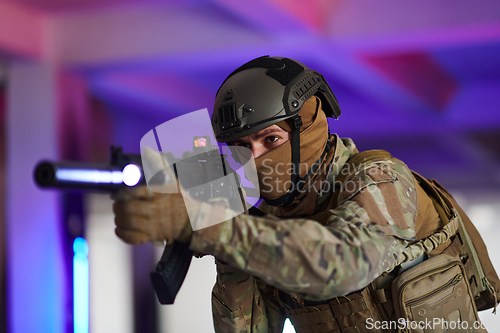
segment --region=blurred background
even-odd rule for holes
[[[496,268],[500,270],[500,229],[496,225],[500,211],[500,19],[500,1],[422,0],[418,1],[288,0],[0,0],[0,332],[26,333],[39,332],[212,332],[210,294],[215,278],[213,258],[196,259],[174,306],[159,306],[149,283],[149,273],[162,250],[149,246],[128,247],[115,237],[109,196],[102,194],[62,193],[38,190],[32,180],[33,167],[40,159],[60,159],[99,162],[109,162],[109,145],[122,145],[125,152],[139,153],[139,140],[152,128],[179,115],[205,108],[211,112],[216,90],[227,75],[244,62],[262,55],[293,57],[323,74],[339,100],[343,114],[330,124],[332,132],[354,139],[360,150],[379,148],[387,150],[424,176],[436,179],[451,190],[482,233]],[[488,310],[480,314],[491,333],[500,329],[500,320]]]

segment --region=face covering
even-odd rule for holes
[[[321,108],[321,101],[315,96],[306,101],[299,113],[303,124],[300,129],[300,177],[304,178],[313,165],[317,164],[326,147],[328,139],[328,124],[324,113]],[[290,190],[291,185],[291,176],[294,166],[291,161],[291,140],[255,159],[255,163],[259,180],[260,191],[263,197],[272,200],[280,197]],[[318,192],[307,188],[318,179],[318,177],[325,173],[324,166],[329,164],[333,155],[333,148],[317,166],[319,169],[304,181],[304,190],[298,196],[290,206],[297,206],[298,201],[304,198],[308,192]],[[292,127],[286,120],[276,124],[291,133]]]

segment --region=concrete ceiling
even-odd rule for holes
[[[216,90],[227,74],[246,61],[265,54],[292,57],[323,73],[339,100],[343,113],[339,120],[331,123],[332,132],[355,138],[361,149],[380,148],[388,150],[425,175],[437,178],[449,186],[500,186],[500,2],[488,1],[423,0],[419,1],[287,0],[71,0],[0,0],[0,57],[7,59],[29,59],[33,61],[53,61],[85,78],[93,96],[105,102],[117,113],[125,113],[166,120],[180,114],[211,106]]]

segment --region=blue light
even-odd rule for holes
[[[62,169],[61,169],[56,171],[56,178],[63,181],[74,181],[92,183],[113,183],[118,184],[122,183],[123,177],[122,172],[117,170],[113,171],[99,170]]]
[[[73,248],[74,252],[73,267],[73,282],[74,316],[74,333],[89,333],[89,267],[88,254],[89,250],[87,242],[84,238],[78,237],[74,239]]]

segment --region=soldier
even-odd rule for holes
[[[252,60],[231,73],[219,89],[215,102],[212,123],[217,140],[235,146],[244,146],[251,150],[256,163],[261,194],[265,201],[261,206],[264,216],[239,215],[218,224],[192,232],[187,215],[196,216],[197,224],[229,213],[223,204],[202,204],[188,198],[185,206],[181,195],[153,193],[144,187],[123,192],[114,203],[117,235],[125,241],[134,244],[162,240],[189,242],[192,250],[215,256],[217,267],[217,281],[213,289],[212,302],[214,325],[217,332],[282,332],[285,318],[290,318],[297,332],[377,332],[366,327],[367,320],[376,321],[389,320],[393,314],[391,307],[376,295],[377,283],[387,275],[386,271],[394,266],[409,242],[426,237],[443,226],[428,196],[422,195],[417,206],[417,194],[422,192],[406,165],[397,159],[381,158],[356,165],[349,163],[358,152],[353,141],[330,134],[326,117],[338,117],[341,113],[336,99],[321,74],[292,59],[267,57]]]

